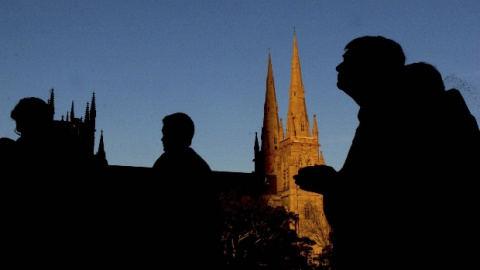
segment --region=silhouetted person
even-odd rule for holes
[[[445,163],[445,158],[449,157],[448,166],[443,166],[438,176],[459,178],[460,176],[469,178],[473,180],[478,174],[477,168],[480,163],[480,156],[478,152],[480,148],[480,133],[478,125],[474,117],[470,112],[460,92],[456,88],[446,91],[441,74],[434,65],[424,62],[418,62],[407,65],[404,72],[404,89],[412,94],[412,104],[413,108],[408,110],[416,124],[417,139],[422,141],[419,153],[423,153],[427,156],[416,155],[418,162],[422,162],[424,168],[438,169],[439,164]]]
[[[16,156],[17,166],[22,174],[26,177],[38,177],[46,174],[50,180],[59,179],[72,178],[88,169],[88,157],[82,149],[78,138],[72,133],[66,132],[60,128],[58,128],[59,124],[53,121],[53,108],[40,98],[31,97],[21,99],[11,112],[11,117],[16,123],[16,131],[20,136],[16,141]]]
[[[164,152],[155,162],[153,166],[153,173],[159,181],[161,189],[159,193],[167,194],[168,199],[162,211],[167,219],[171,220],[168,233],[174,240],[170,241],[169,250],[190,250],[185,254],[172,254],[171,259],[176,262],[181,261],[182,265],[186,267],[190,266],[195,268],[212,267],[218,261],[216,256],[220,240],[218,232],[219,224],[219,194],[216,186],[211,176],[212,170],[208,164],[191,146],[195,131],[194,123],[188,115],[180,111],[163,117],[162,140]],[[190,259],[185,260],[185,256]]]
[[[153,168],[163,176],[179,178],[184,180],[193,181],[193,177],[198,179],[207,175],[211,172],[211,170],[207,162],[191,148],[192,140],[194,136],[194,123],[190,117],[184,113],[179,112],[167,116],[163,118],[163,126],[162,131],[163,135],[162,140],[164,152],[154,163]]]
[[[405,56],[400,45],[394,41],[380,36],[364,36],[353,40],[346,45],[343,60],[336,68],[338,72],[337,87],[351,97],[360,107],[358,116],[359,124],[343,167],[338,173],[329,166],[317,166],[300,169],[295,178],[298,185],[305,190],[317,192],[324,195],[324,209],[327,219],[333,230],[333,269],[352,269],[356,267],[366,267],[365,261],[368,261],[368,268],[377,269],[376,265],[385,266],[384,262],[389,262],[388,244],[395,240],[388,236],[378,237],[389,227],[393,228],[395,222],[392,217],[384,215],[384,208],[387,203],[389,186],[393,184],[395,173],[394,167],[404,163],[400,156],[405,149],[401,147],[403,130],[401,125],[402,95],[400,88],[401,74],[405,61]],[[389,206],[387,211],[395,211],[394,206]]]
[[[10,253],[6,256],[23,258],[27,257],[39,262],[54,262],[60,257],[68,260],[73,257],[79,258],[87,238],[91,231],[91,225],[85,226],[89,222],[86,217],[90,212],[85,208],[91,199],[86,188],[88,180],[80,177],[84,171],[90,169],[86,165],[87,161],[74,134],[70,134],[59,127],[60,123],[53,120],[53,108],[40,98],[32,97],[27,97],[19,100],[10,115],[16,125],[16,133],[21,136],[14,142],[11,158],[11,170],[13,178],[9,180],[8,189],[2,189],[6,203],[3,213],[5,232],[8,232],[3,240]]]
[[[445,262],[442,267],[448,266],[454,269],[464,269],[469,265],[475,263],[479,249],[470,243],[480,241],[478,229],[480,225],[477,214],[480,210],[476,183],[480,177],[480,130],[474,117],[470,112],[460,92],[456,89],[446,90],[440,72],[431,64],[424,62],[418,62],[407,65],[404,72],[405,82],[405,90],[411,93],[414,98],[408,111],[411,115],[412,123],[411,129],[416,141],[412,140],[412,149],[409,166],[418,166],[416,179],[423,179],[415,184],[416,189],[424,192],[417,197],[413,196],[413,192],[404,193],[410,198],[411,204],[410,217],[416,221],[419,239],[417,246],[410,249],[420,253],[428,248],[431,254],[442,254],[442,248],[446,246],[451,247],[448,252],[452,259]],[[439,262],[443,259],[442,255],[423,256]],[[443,237],[437,236],[440,231],[449,232]]]
[[[296,182],[302,189],[323,194],[325,215],[333,230],[333,269],[433,269],[442,266],[456,267],[459,258],[465,260],[461,252],[457,252],[460,236],[456,230],[462,226],[450,227],[457,222],[465,222],[451,213],[472,208],[467,203],[458,203],[462,183],[455,192],[449,188],[456,185],[455,178],[448,178],[447,185],[441,182],[439,176],[455,157],[443,156],[443,162],[431,163],[430,159],[439,160],[443,144],[439,143],[434,149],[432,141],[438,142],[437,138],[442,137],[439,119],[446,114],[437,112],[426,115],[425,105],[438,89],[426,89],[411,75],[406,79],[405,56],[400,45],[394,41],[380,36],[365,36],[354,39],[346,45],[342,63],[337,66],[338,76],[337,87],[351,97],[361,107],[358,114],[359,124],[344,164],[337,173],[331,166],[314,166],[301,169],[295,177]],[[445,253],[456,254],[456,259],[445,259]],[[460,175],[462,167],[447,171],[456,171]],[[464,196],[470,191],[463,190]],[[425,85],[433,85],[431,81]],[[451,127],[444,128],[453,131]],[[469,115],[463,110],[464,115]]]

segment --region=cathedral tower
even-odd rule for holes
[[[82,152],[84,155],[93,159],[95,165],[107,165],[106,155],[104,147],[103,136],[103,132],[102,130],[97,155],[94,152],[96,125],[96,111],[95,92],[92,93],[91,104],[87,102],[84,117],[76,118],[75,113],[74,102],[72,102],[70,111],[67,112],[65,117],[62,115],[60,120],[54,120],[57,128],[57,132],[63,132],[67,134],[73,135],[78,138]],[[55,110],[55,104],[54,89],[52,88],[50,92],[50,96],[47,103],[53,110],[52,119],[54,118]]]
[[[313,118],[313,127],[311,131],[308,117],[305,99],[305,92],[301,74],[300,60],[298,51],[296,34],[294,31],[293,42],[293,52],[291,64],[291,79],[289,91],[289,105],[286,120],[286,130],[284,134],[282,121],[278,115],[278,107],[276,97],[271,57],[269,53],[264,111],[264,115],[260,148],[256,139],[255,155],[256,169],[262,169],[269,187],[269,200],[272,205],[285,207],[286,209],[299,215],[299,222],[296,229],[299,236],[306,236],[318,242],[314,253],[319,253],[322,247],[328,245],[328,236],[330,229],[323,212],[323,195],[301,190],[295,183],[293,176],[297,174],[299,169],[303,167],[317,165],[325,165],[322,154],[319,150],[320,145],[318,135],[318,128],[315,114]]]

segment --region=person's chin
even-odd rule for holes
[[[343,90],[344,90],[344,85],[342,83],[338,82],[337,81],[337,85],[336,83],[338,89]]]

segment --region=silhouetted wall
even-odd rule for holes
[[[153,174],[152,168],[148,167],[123,166],[117,165],[109,165],[102,174],[102,178],[106,178],[100,181],[112,186],[112,188],[125,188],[136,189],[151,186],[152,181],[165,181],[165,179],[161,179]],[[258,196],[265,193],[267,189],[264,179],[253,172],[251,173],[221,171],[213,171],[211,179],[196,179],[196,181],[202,181],[215,182],[208,186],[218,187],[218,191],[225,191],[237,188],[247,195]],[[167,180],[172,181],[172,179]]]

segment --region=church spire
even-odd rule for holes
[[[94,152],[95,135],[96,129],[96,108],[95,91],[94,93],[93,91],[90,106],[88,109],[88,102],[87,104],[87,108],[86,115],[90,116],[85,121],[86,126],[88,127],[89,133],[88,138],[89,136],[90,141],[89,141],[92,153]]]
[[[257,132],[255,132],[254,152],[254,159],[255,173],[258,175],[264,176],[265,175],[264,158],[263,153],[260,149],[259,143],[258,136]]]
[[[70,114],[70,118],[72,122],[75,120],[74,105],[74,101],[72,101],[71,109]]]
[[[54,92],[54,88],[51,88],[50,92],[50,96],[47,103],[50,107],[52,112],[52,121],[54,118],[55,111]]]
[[[93,92],[92,95],[90,111],[90,118],[93,120],[91,121],[95,121],[96,115],[96,109],[95,96],[95,92]]]
[[[108,162],[106,158],[106,153],[104,147],[103,130],[101,130],[100,140],[97,153],[93,156],[94,160],[96,166],[101,167],[108,166]]]
[[[264,106],[264,110],[263,127],[261,136],[262,146],[262,150],[265,160],[265,174],[271,174],[274,170],[275,157],[278,150],[278,146],[281,139],[280,134],[284,133],[279,131],[280,127],[278,113],[278,106],[276,98],[275,88],[272,64],[271,60],[271,56],[269,52],[268,59],[268,67],[266,81],[266,93]]]
[[[98,148],[97,155],[98,156],[101,158],[106,159],[106,153],[104,147],[103,130],[101,130],[100,140]]]
[[[318,140],[318,129],[316,117],[316,114],[314,114],[313,117],[313,131],[312,129],[313,137]]]
[[[88,122],[90,118],[90,115],[89,104],[87,101],[86,107],[84,119],[85,119],[85,122]]]
[[[323,152],[321,150],[320,153],[319,160],[318,164],[315,165],[325,165],[325,161],[323,156]]]
[[[291,66],[291,79],[289,95],[289,107],[287,117],[287,125],[286,136],[287,138],[296,137],[310,137],[311,135],[308,118],[305,101],[305,95],[304,88],[302,80],[299,56],[298,52],[296,34],[294,30],[293,51]]]

